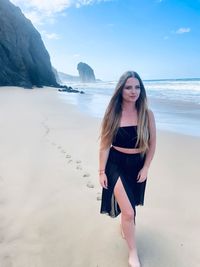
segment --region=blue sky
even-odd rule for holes
[[[200,77],[200,0],[99,0],[12,0],[10,1],[19,6],[25,14],[30,19],[41,34],[46,47],[50,55],[52,64],[57,70],[74,75],[78,74],[76,67],[80,61],[84,62],[90,65],[94,70],[96,77],[103,80],[116,80],[125,70],[135,70],[140,74],[143,79]]]

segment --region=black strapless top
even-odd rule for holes
[[[115,146],[126,148],[138,148],[134,146],[136,146],[137,138],[137,125],[133,126],[127,126],[119,127],[115,136],[113,140],[112,145]]]

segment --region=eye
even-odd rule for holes
[[[138,84],[136,87],[135,85],[135,89],[140,89],[141,88]]]
[[[129,90],[133,87],[130,86],[125,86],[124,89]]]

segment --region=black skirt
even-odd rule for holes
[[[114,188],[119,177],[120,177],[126,193],[128,197],[134,211],[134,214],[136,214],[135,206],[144,204],[144,198],[146,183],[146,179],[144,182],[140,183],[137,182],[137,177],[139,172],[144,164],[145,158],[142,154],[138,153],[134,154],[128,154],[120,152],[115,149],[111,146],[109,153],[105,171],[108,181],[108,189],[103,188],[102,193],[101,207],[100,212],[103,214],[107,214],[113,218],[118,216],[121,212],[120,208],[115,198],[114,193]]]

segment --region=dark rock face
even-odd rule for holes
[[[84,94],[84,92],[76,89],[73,89],[70,85],[69,87],[65,85],[60,85],[58,91],[61,92],[76,93]]]
[[[83,82],[95,82],[95,77],[93,69],[87,64],[85,63],[80,62],[77,67],[77,69],[79,73],[80,81]]]
[[[40,86],[46,85],[47,86],[57,86],[57,84],[54,73],[53,73],[49,55],[44,45],[40,35],[29,20],[24,16],[19,8],[15,6],[8,0],[0,0],[0,86],[8,86],[8,85],[25,87]]]

